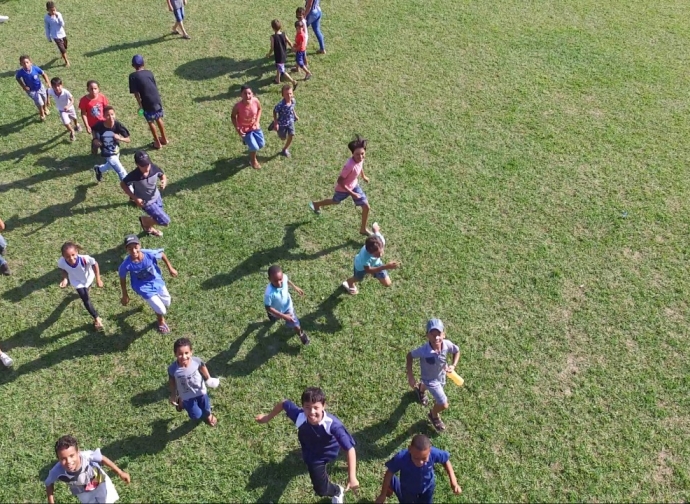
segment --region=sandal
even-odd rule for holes
[[[316,214],[316,215],[320,215],[321,214],[321,210],[316,208],[313,202],[310,202],[309,205],[310,210]]]
[[[360,230],[359,234],[367,237],[371,236],[373,234],[370,230],[366,229],[363,231]]]
[[[156,150],[160,150],[162,146],[161,145],[160,143],[152,142],[153,143],[149,144],[149,147]]]
[[[167,334],[171,332],[169,326],[165,323],[158,325],[158,331],[162,334]]]
[[[218,421],[214,414],[211,414],[204,420],[209,426],[214,427],[216,426]]]
[[[417,398],[418,402],[424,406],[428,406],[428,398],[426,394],[426,391],[422,391],[421,388],[421,383],[418,383],[414,390],[417,396]]]
[[[143,231],[146,235],[150,235],[152,234],[149,228],[147,230],[143,223],[142,219],[145,217],[141,216],[139,218],[140,225]]]
[[[163,236],[163,232],[154,228],[151,228],[150,232],[147,234],[157,237],[161,237]]]
[[[432,423],[433,426],[439,433],[445,431],[445,425],[442,420],[438,416],[434,417],[431,412],[429,412],[428,417]]]

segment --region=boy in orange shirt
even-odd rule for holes
[[[306,56],[307,41],[305,33],[305,28],[303,24],[299,19],[295,23],[296,32],[294,45],[297,71],[302,70],[306,73],[304,80],[309,80],[312,76],[312,74],[307,67]]]

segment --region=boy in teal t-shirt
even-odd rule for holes
[[[354,269],[353,276],[344,281],[342,285],[348,292],[349,294],[354,295],[358,293],[357,282],[361,282],[368,273],[378,279],[381,284],[386,287],[390,286],[392,282],[386,270],[396,269],[401,266],[399,261],[394,261],[384,264],[381,258],[383,256],[385,245],[385,240],[377,223],[374,223],[373,227],[374,233],[366,239],[365,244],[356,256],[354,260]]]

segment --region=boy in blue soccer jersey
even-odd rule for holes
[[[455,494],[460,494],[462,490],[458,483],[449,459],[450,454],[432,446],[428,436],[418,434],[413,437],[408,448],[399,452],[385,464],[387,468],[380,494],[375,502],[380,504],[385,502],[387,497],[395,493],[400,503],[411,504],[421,504],[432,503],[435,486],[434,464],[443,464],[448,475],[452,489]],[[399,472],[400,476],[395,475]]]
[[[300,322],[294,311],[294,306],[289,291],[289,287],[292,287],[300,296],[304,296],[304,292],[287,278],[289,277],[283,273],[282,268],[278,265],[271,265],[268,270],[269,283],[265,291],[264,298],[264,303],[269,320],[274,321],[281,319],[285,320],[287,327],[292,328],[299,337],[302,343],[306,346],[310,341],[308,335],[302,330]]]
[[[267,423],[284,410],[290,420],[294,422],[298,430],[298,437],[302,451],[302,457],[307,466],[315,493],[321,497],[331,497],[332,503],[344,503],[344,492],[350,489],[355,491],[360,487],[356,475],[356,462],[355,441],[339,419],[333,415],[325,411],[325,396],[323,391],[316,387],[308,387],[301,396],[302,408],[287,399],[276,404],[271,412],[267,415],[261,414],[254,417],[258,423]],[[341,448],[347,452],[348,482],[345,488],[330,481],[327,472],[327,464],[336,459]]]
[[[139,238],[135,235],[128,235],[125,239],[124,245],[129,255],[120,266],[118,270],[122,294],[121,302],[124,307],[129,303],[126,278],[129,271],[133,290],[145,300],[157,315],[159,332],[166,334],[171,331],[164,319],[171,302],[171,297],[165,284],[157,261],[162,259],[172,277],[177,277],[178,273],[172,266],[162,249],[149,250],[141,248]]]
[[[45,121],[46,117],[49,113],[49,100],[46,89],[49,85],[49,80],[47,75],[40,67],[33,65],[28,55],[22,55],[19,59],[21,68],[15,72],[15,78],[20,86],[33,101],[38,110],[41,121]],[[40,78],[44,79],[46,87],[41,83]]]

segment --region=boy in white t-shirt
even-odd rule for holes
[[[51,78],[51,89],[48,90],[48,95],[53,98],[61,118],[62,123],[70,133],[70,142],[75,141],[75,132],[81,132],[83,128],[78,124],[77,115],[74,106],[74,99],[71,93],[62,87],[62,80],[58,77]]]
[[[82,250],[80,246],[72,242],[65,242],[61,249],[62,257],[58,260],[57,264],[62,274],[62,279],[59,285],[62,288],[66,287],[68,282],[75,288],[85,307],[94,320],[94,326],[97,331],[103,331],[103,324],[101,319],[92,304],[89,295],[89,290],[95,279],[97,284],[101,289],[104,285],[100,276],[100,272],[98,264],[94,258],[88,255],[78,254]]]

